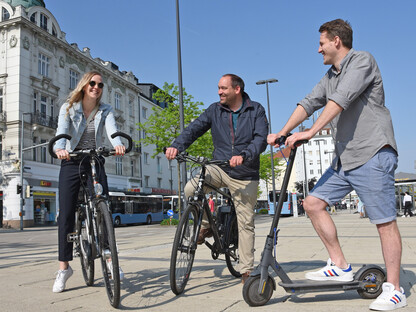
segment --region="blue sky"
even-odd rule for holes
[[[416,1],[410,0],[359,0],[341,1],[301,0],[180,0],[180,17],[183,85],[188,93],[197,101],[203,102],[205,107],[218,100],[217,85],[219,78],[226,73],[235,73],[244,79],[247,92],[252,99],[260,102],[267,108],[266,86],[256,86],[256,81],[275,77],[280,82],[269,85],[272,131],[277,132],[285,123],[298,102],[312,89],[329,68],[322,63],[322,56],[318,54],[319,26],[325,22],[337,18],[347,19],[354,29],[354,49],[368,51],[375,56],[383,77],[386,96],[386,105],[391,111],[399,153],[399,167],[397,171],[415,173],[416,147],[413,133],[416,113],[415,100],[412,92],[416,90],[416,59],[415,55],[416,41]],[[141,82],[149,82],[161,87],[166,82],[178,84],[175,0],[88,0],[45,0],[46,7],[55,16],[69,43],[77,43],[80,48],[90,47],[92,56],[116,63],[121,71],[132,71]],[[310,127],[311,121],[305,124]]]

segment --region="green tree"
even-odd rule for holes
[[[161,103],[166,103],[167,107],[163,109],[159,107],[153,107],[153,112],[148,118],[146,122],[138,124],[139,130],[143,130],[147,135],[141,139],[136,143],[143,143],[145,146],[150,145],[154,145],[155,149],[152,156],[153,158],[160,153],[163,153],[163,148],[170,146],[171,142],[180,134],[179,88],[173,84],[164,83],[163,89],[159,89],[153,96],[155,100]],[[187,150],[190,155],[199,156],[212,157],[213,147],[212,139],[210,131],[208,131],[191,145]],[[183,89],[183,98],[184,120],[185,127],[195,119],[203,112],[200,107],[204,104],[201,102],[194,102],[192,96],[188,94]]]
[[[267,196],[268,198],[269,185],[271,191],[272,179],[272,173],[271,156],[271,152],[269,151],[264,151],[260,156],[260,167],[259,171],[260,179],[265,181],[266,183]],[[280,159],[278,158],[274,158],[274,167],[275,179],[277,179],[280,174],[281,170],[281,169],[278,168],[280,163]]]
[[[180,133],[179,88],[173,84],[169,84],[165,82],[164,86],[153,95],[153,99],[161,103],[165,103],[166,107],[163,109],[157,106],[153,107],[152,112],[145,123],[138,123],[138,130],[147,133],[144,137],[137,141],[138,145],[141,143],[146,146],[151,145],[155,146],[154,152],[152,158],[163,152],[163,147],[169,147],[171,143]],[[199,156],[212,157],[213,147],[212,136],[210,130],[194,142],[187,150],[190,155]],[[201,102],[194,102],[193,97],[183,90],[183,99],[184,121],[185,127],[195,119],[203,112],[200,107],[204,104]],[[180,167],[178,164],[178,189],[179,199],[181,194],[181,174]],[[182,209],[181,205],[182,201],[179,200],[179,215]]]

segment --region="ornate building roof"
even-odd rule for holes
[[[5,2],[9,4],[13,7],[20,5],[24,6],[25,8],[29,8],[35,6],[40,6],[45,7],[45,4],[43,0],[2,0]]]

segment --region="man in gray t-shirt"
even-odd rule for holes
[[[325,126],[330,123],[332,127],[335,145],[335,157],[331,166],[323,175],[304,202],[304,208],[329,253],[330,258],[324,268],[318,271],[306,273],[306,278],[313,280],[352,281],[353,277],[352,269],[346,260],[340,246],[335,225],[326,209],[346,196],[350,191],[355,190],[366,207],[366,211],[371,222],[376,224],[381,240],[383,255],[387,271],[387,282],[382,285],[383,292],[369,307],[374,310],[392,310],[406,305],[406,298],[403,290],[400,286],[401,238],[396,221],[394,178],[394,172],[397,166],[397,149],[390,112],[385,106],[383,83],[377,63],[371,54],[363,51],[355,51],[352,47],[352,29],[348,22],[338,19],[324,24],[318,29],[321,34],[318,52],[322,54],[325,65],[332,65],[327,73],[313,89],[298,105],[286,124],[279,133],[268,135],[268,144],[274,145],[277,138],[285,136],[315,111],[324,108],[319,117],[310,129],[289,136],[286,140],[285,145],[293,148],[295,142],[301,140],[309,140]]]

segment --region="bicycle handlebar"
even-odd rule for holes
[[[174,158],[179,162],[190,161],[200,165],[206,166],[209,165],[228,166],[230,165],[229,160],[211,160],[205,157],[201,156],[192,156],[188,154],[188,153],[184,151],[185,152],[178,153],[176,157]],[[163,153],[166,154],[166,151],[167,147],[163,147]]]
[[[67,134],[60,134],[60,135],[53,137],[50,141],[48,145],[48,151],[50,155],[54,158],[58,158],[53,149],[54,144],[58,141],[58,140],[63,139],[71,140],[71,136]],[[128,147],[127,147],[125,152],[126,154],[130,152],[133,144],[132,139],[130,136],[122,132],[117,132],[113,134],[112,133],[111,138],[115,139],[114,138],[119,136],[124,138],[127,139],[128,143]],[[99,154],[104,156],[107,157],[115,154],[115,150],[113,149],[109,149],[105,147],[99,147],[95,149]],[[75,151],[70,153],[71,158],[81,154],[89,154],[94,150],[78,150],[80,151]]]
[[[284,145],[287,138],[288,137],[291,135],[292,135],[292,133],[288,133],[286,136],[282,136],[278,138],[275,140],[275,144],[278,144],[279,146]],[[305,144],[309,142],[309,140],[298,140],[300,141],[296,141],[294,145],[297,147],[298,147],[303,144]]]

